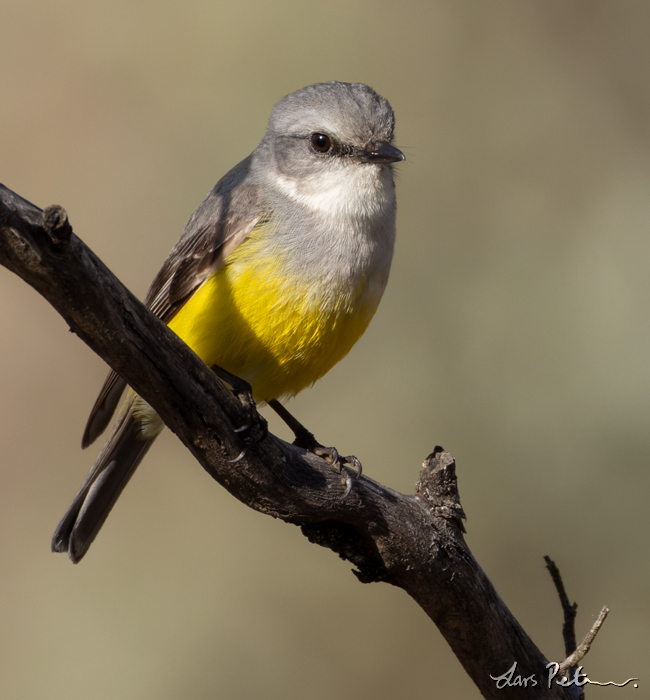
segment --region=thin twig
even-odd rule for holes
[[[609,608],[605,606],[602,609],[597,619],[588,633],[582,642],[559,666],[559,674],[564,675],[567,670],[578,665],[589,650],[596,636],[609,612]]]
[[[570,604],[558,567],[548,556],[544,556],[547,570],[548,569],[560,599],[564,615],[564,622],[562,631],[565,645],[565,652],[569,657],[576,649],[575,620],[577,612],[577,603]]]

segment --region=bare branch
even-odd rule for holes
[[[70,229],[63,211],[57,207],[42,211],[0,185],[0,262],[37,289],[67,321],[71,329],[143,396],[190,450],[207,472],[233,495],[251,508],[302,527],[309,540],[328,547],[355,565],[358,578],[363,582],[384,581],[404,589],[435,623],[484,697],[497,699],[577,698],[576,688],[545,684],[548,662],[504,604],[464,542],[461,520],[465,516],[459,502],[454,459],[438,447],[424,462],[414,496],[403,495],[364,476],[356,480],[348,498],[342,499],[346,486],[337,470],[325,461],[260,430],[256,445],[234,464],[244,445],[237,428],[250,421],[250,413],[185,344],[126,290]],[[504,683],[500,688],[494,680],[514,665],[521,676],[539,679],[535,684]]]
[[[560,675],[564,675],[568,670],[577,666],[588,652],[594,640],[609,612],[609,607],[603,607],[592,627],[581,643],[564,661],[559,664],[559,671]]]
[[[571,676],[588,651],[609,612],[609,608],[603,607],[593,626],[580,645],[576,645],[575,622],[577,611],[577,603],[570,604],[558,567],[550,557],[545,556],[546,565],[552,578],[562,605],[564,616],[563,635],[567,657],[554,670],[554,675],[565,677]]]

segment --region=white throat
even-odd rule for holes
[[[371,164],[359,164],[355,163],[307,178],[295,178],[278,173],[276,184],[282,194],[298,204],[319,215],[357,217],[373,217],[383,213],[387,205],[391,205],[394,200],[394,186],[390,169]]]

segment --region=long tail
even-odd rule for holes
[[[132,404],[124,412],[117,425],[113,434],[101,452],[70,507],[56,529],[52,541],[52,552],[67,552],[73,563],[78,563],[84,556],[96,536],[121,493],[157,436],[142,437],[139,424],[133,414]]]

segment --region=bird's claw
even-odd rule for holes
[[[244,447],[241,453],[233,460],[229,460],[230,464],[235,464],[242,460],[249,449],[254,449],[255,445],[266,437],[268,433],[268,423],[257,411],[250,384],[244,380],[230,373],[215,364],[212,368],[219,378],[231,387],[233,393],[237,398],[245,411],[248,419],[243,425],[233,429],[233,433],[244,433],[243,439]]]
[[[248,446],[245,446],[243,450],[241,452],[236,458],[232,460],[227,461],[231,464],[235,464],[242,460],[245,456],[248,450]]]
[[[348,497],[352,489],[354,481],[361,477],[362,473],[362,466],[360,461],[354,455],[346,456],[340,456],[335,447],[326,447],[318,444],[310,451],[329,462],[336,467],[343,477],[346,485],[346,489],[341,499],[344,500]]]
[[[352,490],[353,480],[359,479],[363,471],[360,461],[354,456],[341,457],[335,447],[325,447],[318,442],[313,434],[308,430],[278,401],[274,399],[268,402],[270,407],[276,412],[289,427],[295,435],[294,445],[301,447],[333,464],[344,477],[346,485],[346,490],[342,498],[343,501]],[[343,470],[344,466],[348,467],[344,474]]]

